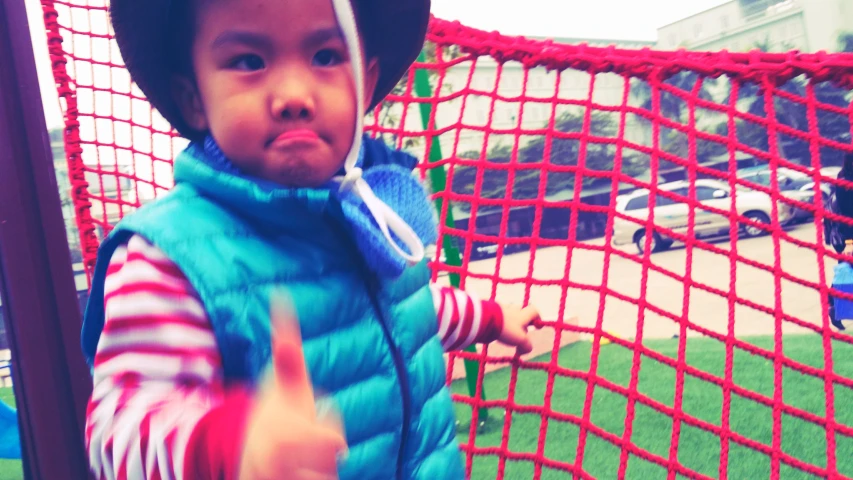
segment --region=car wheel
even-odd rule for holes
[[[742,226],[742,231],[745,238],[753,238],[768,234],[765,230],[750,224]],[[749,212],[745,214],[745,218],[764,225],[770,225],[770,218],[765,214],[761,212]]]
[[[637,233],[634,240],[639,254],[643,254],[645,251],[646,233],[644,230]],[[652,232],[651,241],[650,252],[657,252],[661,248],[662,240],[659,234]]]

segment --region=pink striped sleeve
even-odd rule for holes
[[[194,454],[190,439],[201,420],[222,405],[225,397],[221,361],[212,329],[201,301],[181,271],[157,249],[137,235],[112,255],[105,283],[105,324],[94,361],[94,387],[87,411],[86,445],[91,469],[97,479],[184,479],[185,463]],[[231,423],[241,425],[241,418],[231,418]],[[198,439],[195,443],[204,443],[209,439]]]
[[[473,294],[454,288],[431,285],[431,289],[438,319],[440,337],[445,351],[461,350],[475,343],[490,343],[499,337],[503,324],[503,317],[501,308],[496,302],[480,300]]]

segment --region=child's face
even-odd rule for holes
[[[176,89],[178,102],[188,123],[197,130],[210,132],[226,156],[245,173],[287,186],[316,187],[330,180],[342,167],[353,140],[357,112],[354,80],[347,45],[340,33],[331,0],[215,0],[200,2],[196,12],[196,33],[192,47],[195,82],[180,78]],[[378,73],[377,62],[366,62],[365,81],[365,103],[370,102]]]

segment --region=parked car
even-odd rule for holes
[[[825,167],[820,169],[820,175],[825,178],[837,179],[838,176],[841,170],[841,167]],[[827,185],[827,190],[831,190],[834,194],[834,185]]]
[[[644,221],[650,217],[648,190],[638,190],[631,194],[617,197],[616,209],[618,212],[634,219],[634,221],[618,217],[614,221],[614,232],[613,241],[615,245],[635,244],[639,252],[644,252],[646,235]],[[749,189],[738,189],[735,193],[735,205],[739,216],[763,224],[771,224],[773,203],[769,195]],[[686,202],[679,202],[658,194],[655,201],[654,212],[654,221],[655,225],[680,233],[687,233],[690,207]],[[703,179],[695,181],[696,199],[702,205],[716,208],[726,212],[730,211],[732,192],[727,184],[714,180]],[[728,217],[702,208],[695,208],[693,234],[698,237],[718,236],[730,231],[730,221]],[[663,184],[657,188],[688,198],[690,184],[684,181]],[[655,231],[651,239],[653,252],[667,250],[674,241]],[[778,220],[780,224],[785,224],[793,217],[794,207],[778,201]],[[760,236],[766,232],[762,229],[749,223],[740,226],[740,234],[746,238]]]
[[[813,177],[804,173],[781,167],[777,171],[778,187],[783,195],[798,201],[815,205],[815,183]],[[757,167],[738,171],[738,177],[743,180],[767,187],[771,186],[771,173],[768,167]],[[828,204],[834,189],[830,183],[821,183],[820,190],[825,209]],[[810,210],[796,209],[794,221],[810,219],[813,214]],[[821,170],[821,176],[828,177],[833,167],[828,167]],[[837,176],[837,169],[834,174]]]

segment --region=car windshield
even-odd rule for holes
[[[784,189],[791,182],[796,182],[800,183],[810,178],[807,174],[786,168],[777,168],[777,180],[780,188]],[[771,185],[769,169],[747,173],[740,176],[741,179],[746,181],[767,187]]]
[[[810,177],[807,174],[797,171],[784,168],[779,168],[777,171],[777,175],[780,177],[784,177],[786,176],[794,180],[806,179]]]
[[[782,177],[786,176],[794,179],[809,178],[808,174],[794,170],[783,167],[779,167],[777,170],[777,176]],[[758,176],[762,176],[769,177],[770,171],[769,169],[749,173],[743,177],[748,178]]]
[[[728,185],[723,183],[712,182],[710,183],[705,183],[697,184],[697,188],[702,187],[709,188],[715,190],[721,190],[728,193],[730,189]]]

